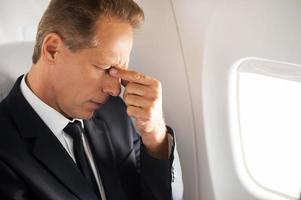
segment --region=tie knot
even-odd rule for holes
[[[82,131],[82,126],[80,121],[76,120],[75,121],[71,123],[72,122],[68,123],[68,125],[62,130],[69,135],[74,139],[76,139],[74,140],[80,139]]]

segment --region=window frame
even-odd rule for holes
[[[261,199],[275,199],[275,197],[280,200],[297,200],[293,197],[274,190],[270,188],[266,187],[258,182],[252,175],[248,167],[245,156],[241,129],[240,117],[239,90],[239,80],[240,72],[248,72],[268,75],[273,76],[279,78],[283,78],[287,79],[287,76],[279,76],[279,70],[284,66],[288,66],[301,68],[301,65],[283,62],[260,58],[250,57],[246,57],[248,58],[243,58],[234,63],[230,71],[229,86],[229,92],[228,99],[229,105],[229,110],[228,114],[230,126],[230,141],[234,159],[234,163],[238,177],[245,189],[246,189],[253,195]],[[275,66],[279,69],[277,70],[273,73]],[[262,70],[263,63],[266,70]],[[297,80],[301,82],[301,79]]]

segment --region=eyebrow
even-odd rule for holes
[[[98,66],[106,70],[106,69],[110,69],[112,67],[116,67],[120,65],[123,66],[123,67],[120,68],[124,68],[125,65],[126,66],[127,63],[126,62],[122,63],[117,62],[119,63],[114,62],[117,60],[113,57],[104,57],[104,58],[96,60],[95,63]]]
[[[96,65],[103,66],[111,66],[116,65],[112,63],[113,59],[108,58],[104,58],[100,60],[96,60],[95,63]]]
[[[126,65],[126,63],[122,64],[108,64],[111,62],[96,62],[95,64],[99,67],[106,70],[112,68],[112,67],[116,67],[119,68],[124,69]],[[121,67],[117,66],[119,65],[123,67]]]

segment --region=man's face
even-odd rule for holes
[[[122,68],[127,68],[133,40],[133,29],[130,24],[124,23],[112,18],[108,18],[97,21],[95,37],[99,47],[79,50],[74,53],[70,51],[67,47],[62,48],[57,55],[57,62],[52,68],[50,73],[54,98],[57,109],[67,117],[75,118],[88,119],[92,117],[94,111],[101,106],[108,100],[109,96],[118,96],[120,93],[120,79],[109,76],[109,70],[112,66]]]

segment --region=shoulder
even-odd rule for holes
[[[22,146],[22,140],[18,130],[6,105],[5,101],[0,102],[0,122],[1,126],[0,131],[0,154],[7,153],[11,151],[11,150],[15,151],[21,147]]]
[[[0,138],[2,134],[8,130],[15,129],[13,125],[12,118],[8,110],[7,104],[5,100],[0,103],[0,122],[1,126],[0,133]]]

